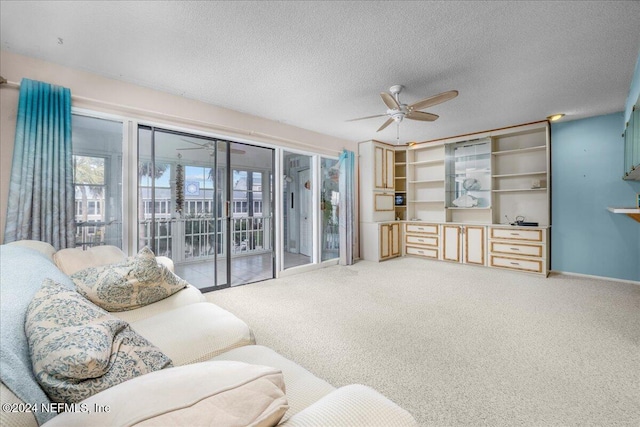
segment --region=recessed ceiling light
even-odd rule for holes
[[[557,121],[564,117],[566,115],[561,113],[559,114],[555,114],[547,117],[548,120],[554,122],[552,121]]]

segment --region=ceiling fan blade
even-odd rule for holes
[[[393,123],[394,119],[393,118],[389,118],[377,131],[378,132],[382,131],[384,129],[392,123]]]
[[[420,110],[432,106],[439,104],[452,99],[459,95],[457,90],[452,90],[436,95],[430,97],[422,100],[410,105],[408,108],[410,110]]]
[[[353,119],[347,120],[347,122],[349,122],[361,120],[373,118],[382,117],[388,115],[386,114],[380,114],[376,115],[364,117]]]
[[[406,116],[407,120],[408,119],[423,121],[433,121],[438,120],[439,116],[434,114],[420,111],[410,111]]]
[[[202,148],[206,148],[208,145],[207,143],[203,144],[200,144],[189,140],[184,138],[179,138],[183,141],[192,144],[196,145]]]
[[[381,96],[384,103],[386,104],[389,109],[398,109],[400,108],[397,101],[396,100],[392,95],[386,92],[381,92],[380,95]]]

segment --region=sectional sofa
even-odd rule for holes
[[[141,425],[294,426],[415,426],[416,422],[410,414],[373,389],[362,385],[350,385],[338,389],[267,347],[258,345],[249,326],[231,313],[205,300],[199,290],[188,284],[170,296],[135,309],[115,312],[97,311],[91,302],[79,295],[71,278],[91,267],[107,269],[126,259],[124,252],[112,246],[97,247],[87,251],[68,249],[56,252],[49,244],[33,241],[22,241],[0,246],[0,333],[0,401],[0,426]],[[39,357],[36,348],[40,341],[53,340],[54,345],[61,344],[45,329],[56,306],[66,310],[72,303],[81,305],[111,325],[138,337],[161,354],[162,368],[130,378],[105,388],[103,379],[108,373],[85,381],[98,381],[104,389],[81,400],[71,401],[50,398],[41,382],[46,375],[36,369],[61,349],[49,346]],[[173,265],[170,259],[159,257],[157,263],[172,271]],[[97,368],[92,359],[82,372]],[[91,350],[97,348],[89,338]]]

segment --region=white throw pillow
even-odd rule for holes
[[[238,427],[245,426],[268,427],[277,425],[288,409],[282,372],[274,368],[231,361],[208,361],[155,372],[127,381],[93,396],[80,403],[83,407],[92,408],[91,413],[77,412],[67,412],[59,415],[45,424],[46,427],[103,426],[194,426]]]

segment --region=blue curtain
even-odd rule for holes
[[[21,83],[17,119],[4,239],[5,243],[25,239],[44,241],[50,243],[57,249],[61,249],[74,246],[74,203],[71,131],[71,94],[69,89],[23,78]]]
[[[339,159],[340,167],[339,192],[340,196],[339,205],[340,209],[339,214],[340,265],[351,265],[354,261],[354,230],[355,182],[354,178],[355,158],[354,152],[344,149]]]

